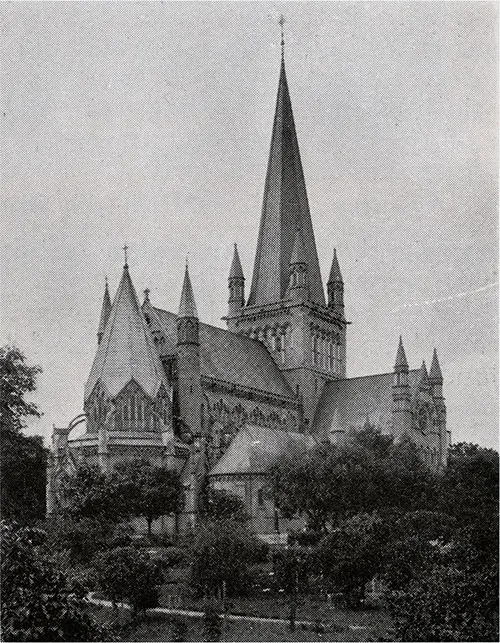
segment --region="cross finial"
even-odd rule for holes
[[[129,247],[125,244],[123,248],[122,248],[124,252],[125,259],[125,263],[124,265],[128,267],[128,251]]]
[[[285,19],[283,15],[282,13],[278,22],[280,26],[281,32],[281,48],[282,60],[284,57],[284,44],[285,46],[284,39],[284,29]]]
[[[144,301],[149,301],[150,288],[145,288],[143,292],[144,292]]]

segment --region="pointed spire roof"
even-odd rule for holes
[[[429,381],[427,369],[424,359],[420,368],[418,378],[419,387],[424,389],[428,387],[429,385]]]
[[[431,381],[442,382],[443,381],[443,377],[438,358],[436,348],[434,348],[432,360],[429,374],[429,378]]]
[[[328,283],[339,282],[343,282],[337,255],[335,247],[333,257]]]
[[[155,397],[162,382],[169,387],[149,329],[142,311],[126,264],[125,263],[121,280],[112,304],[109,318],[85,387],[85,402],[89,397],[98,381],[102,383],[111,397],[115,397],[132,379],[139,384],[148,396]]]
[[[394,370],[408,369],[408,363],[406,357],[402,340],[402,336],[400,335],[398,348],[397,350],[396,359],[395,363]]]
[[[237,244],[235,242],[234,246],[234,250],[232,262],[229,275],[229,279],[239,279],[244,280],[244,277],[242,268],[237,248]]]
[[[189,317],[196,318],[198,317],[195,301],[187,264],[186,265],[179,308],[178,317],[181,318]]]
[[[290,265],[299,264],[307,264],[306,254],[306,250],[300,228],[296,231],[294,243],[290,261]]]
[[[109,317],[111,310],[111,301],[109,293],[108,282],[106,277],[105,282],[105,288],[101,310],[100,319],[97,334],[99,342],[104,334],[105,327]]]
[[[282,299],[288,286],[290,261],[294,245],[295,231],[300,227],[303,238],[310,283],[311,301],[325,305],[325,299],[300,155],[286,75],[284,61],[282,57],[276,106],[260,224],[252,282],[248,305],[259,305],[277,302]]]

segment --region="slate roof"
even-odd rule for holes
[[[312,427],[312,433],[318,437],[328,435],[332,429],[345,431],[362,428],[368,419],[369,422],[382,430],[390,430],[392,423],[392,396],[393,372],[382,374],[339,380],[326,383],[317,407]],[[414,388],[418,383],[419,369],[409,370],[409,387]]]
[[[276,459],[280,455],[291,449],[296,451],[298,458],[304,450],[316,445],[317,441],[313,436],[300,433],[261,427],[254,425],[245,425],[235,436],[227,450],[211,470],[209,475],[252,474],[262,474]]]
[[[295,398],[293,391],[263,344],[256,340],[213,326],[203,323],[199,324],[201,372],[202,376],[212,377],[220,380],[258,389],[290,398]],[[153,309],[161,325],[165,340],[164,344],[158,346],[162,355],[175,353],[177,337],[176,324],[176,314],[153,307]]]
[[[258,240],[251,289],[247,305],[259,305],[277,302],[285,296],[289,280],[289,269],[296,231],[299,227],[304,241],[310,288],[310,299],[316,303],[325,305],[325,299],[301,161],[284,63],[282,60],[269,158],[266,177]]]
[[[155,397],[162,381],[169,390],[169,386],[152,337],[139,303],[126,264],[116,293],[102,339],[99,345],[85,388],[84,399],[88,399],[98,381],[104,385],[110,396],[115,397],[132,378],[151,397]]]

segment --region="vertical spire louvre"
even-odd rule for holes
[[[285,295],[288,286],[290,262],[297,228],[301,229],[305,250],[306,260],[310,284],[310,298],[314,302],[325,306],[325,299],[300,155],[284,63],[282,57],[274,122],[264,192],[262,212],[251,289],[248,305],[263,305],[280,301]]]

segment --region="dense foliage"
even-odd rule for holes
[[[182,510],[184,503],[184,496],[181,482],[178,474],[161,466],[154,466],[146,460],[134,460],[121,463],[116,467],[116,474],[120,496],[125,499],[127,512],[134,516],[146,518],[148,529],[148,534],[151,535],[152,521],[164,515],[175,514]]]
[[[30,417],[40,417],[41,413],[35,403],[26,400],[26,395],[36,390],[36,379],[41,370],[40,366],[29,366],[23,353],[16,347],[5,346],[0,348],[0,443],[1,505],[3,518],[17,521],[22,524],[30,524],[45,515],[45,498],[47,453],[40,436],[24,436],[21,431],[26,425],[26,419]]]
[[[101,553],[95,560],[94,565],[99,585],[105,594],[115,605],[119,602],[127,601],[130,605],[134,616],[140,612],[144,613],[146,609],[157,606],[159,587],[163,580],[160,567],[157,561],[153,561],[146,551],[131,546],[126,547],[119,547]]]
[[[293,454],[284,454],[269,469],[269,490],[285,518],[304,513],[310,530],[326,530],[328,526],[347,516],[362,512],[387,512],[390,508],[409,511],[427,507],[433,498],[434,489],[432,477],[421,461],[414,445],[407,440],[395,445],[392,436],[382,435],[370,428],[357,432],[352,432],[341,445],[322,444],[298,457]]]
[[[205,518],[212,520],[234,520],[238,522],[245,523],[248,519],[248,517],[243,500],[238,496],[227,491],[208,488],[206,498],[204,505],[205,509]]]
[[[42,530],[23,528],[18,530],[2,523],[2,589],[1,596],[3,640],[10,641],[99,641],[111,639],[111,633],[95,623],[85,608],[85,588],[72,578],[67,573],[48,552],[44,545],[46,535]]]
[[[221,595],[224,586],[228,595],[239,593],[248,589],[249,579],[249,566],[253,563],[258,562],[264,558],[267,549],[243,524],[230,520],[208,521],[200,524],[191,547],[191,582],[194,588],[202,595],[209,596],[215,594]]]

